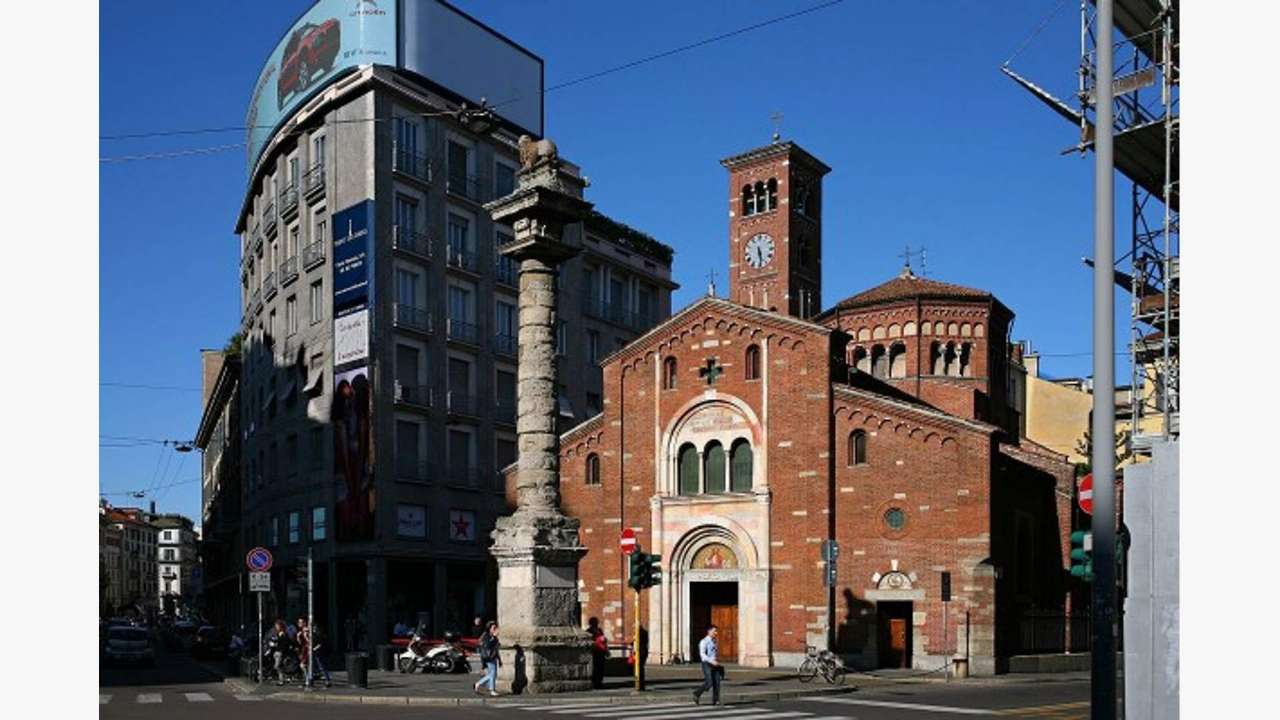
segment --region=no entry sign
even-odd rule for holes
[[[636,550],[638,545],[634,530],[627,528],[622,531],[620,541],[620,548],[624,555],[630,555]]]
[[[1081,510],[1087,514],[1092,515],[1093,505],[1093,482],[1092,473],[1085,475],[1080,482],[1078,488],[1078,503]]]
[[[246,554],[246,564],[249,570],[253,572],[265,572],[269,571],[273,563],[273,558],[271,552],[265,548],[261,547],[255,547]]]

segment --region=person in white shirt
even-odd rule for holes
[[[696,704],[700,704],[701,695],[709,688],[712,692],[712,705],[720,705],[720,686],[723,667],[718,660],[718,651],[717,630],[716,626],[712,625],[707,628],[706,636],[700,641],[698,647],[704,679],[704,683],[693,693]]]

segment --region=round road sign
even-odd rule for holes
[[[269,571],[273,563],[273,557],[270,551],[262,547],[255,547],[246,554],[246,564],[249,570],[255,572],[265,572]]]
[[[638,545],[634,530],[627,528],[622,531],[620,542],[620,546],[623,554],[630,555],[637,549]]]
[[[1084,476],[1080,482],[1078,488],[1078,503],[1081,510],[1087,514],[1092,515],[1093,507],[1093,479],[1091,473]]]

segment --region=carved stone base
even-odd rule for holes
[[[590,639],[581,628],[578,598],[578,565],[586,550],[578,544],[578,521],[553,512],[540,514],[518,512],[512,516],[499,519],[493,535],[495,543],[491,549],[499,568],[497,600],[502,662],[498,677],[501,690],[513,693],[552,693],[590,689]]]

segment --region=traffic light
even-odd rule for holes
[[[660,555],[648,554],[637,550],[630,555],[630,576],[628,580],[628,586],[634,589],[639,590],[661,584],[662,572],[660,565]]]
[[[1072,564],[1070,570],[1071,575],[1090,583],[1093,578],[1092,545],[1092,531],[1077,530],[1071,533],[1070,537],[1072,546],[1070,553]]]

